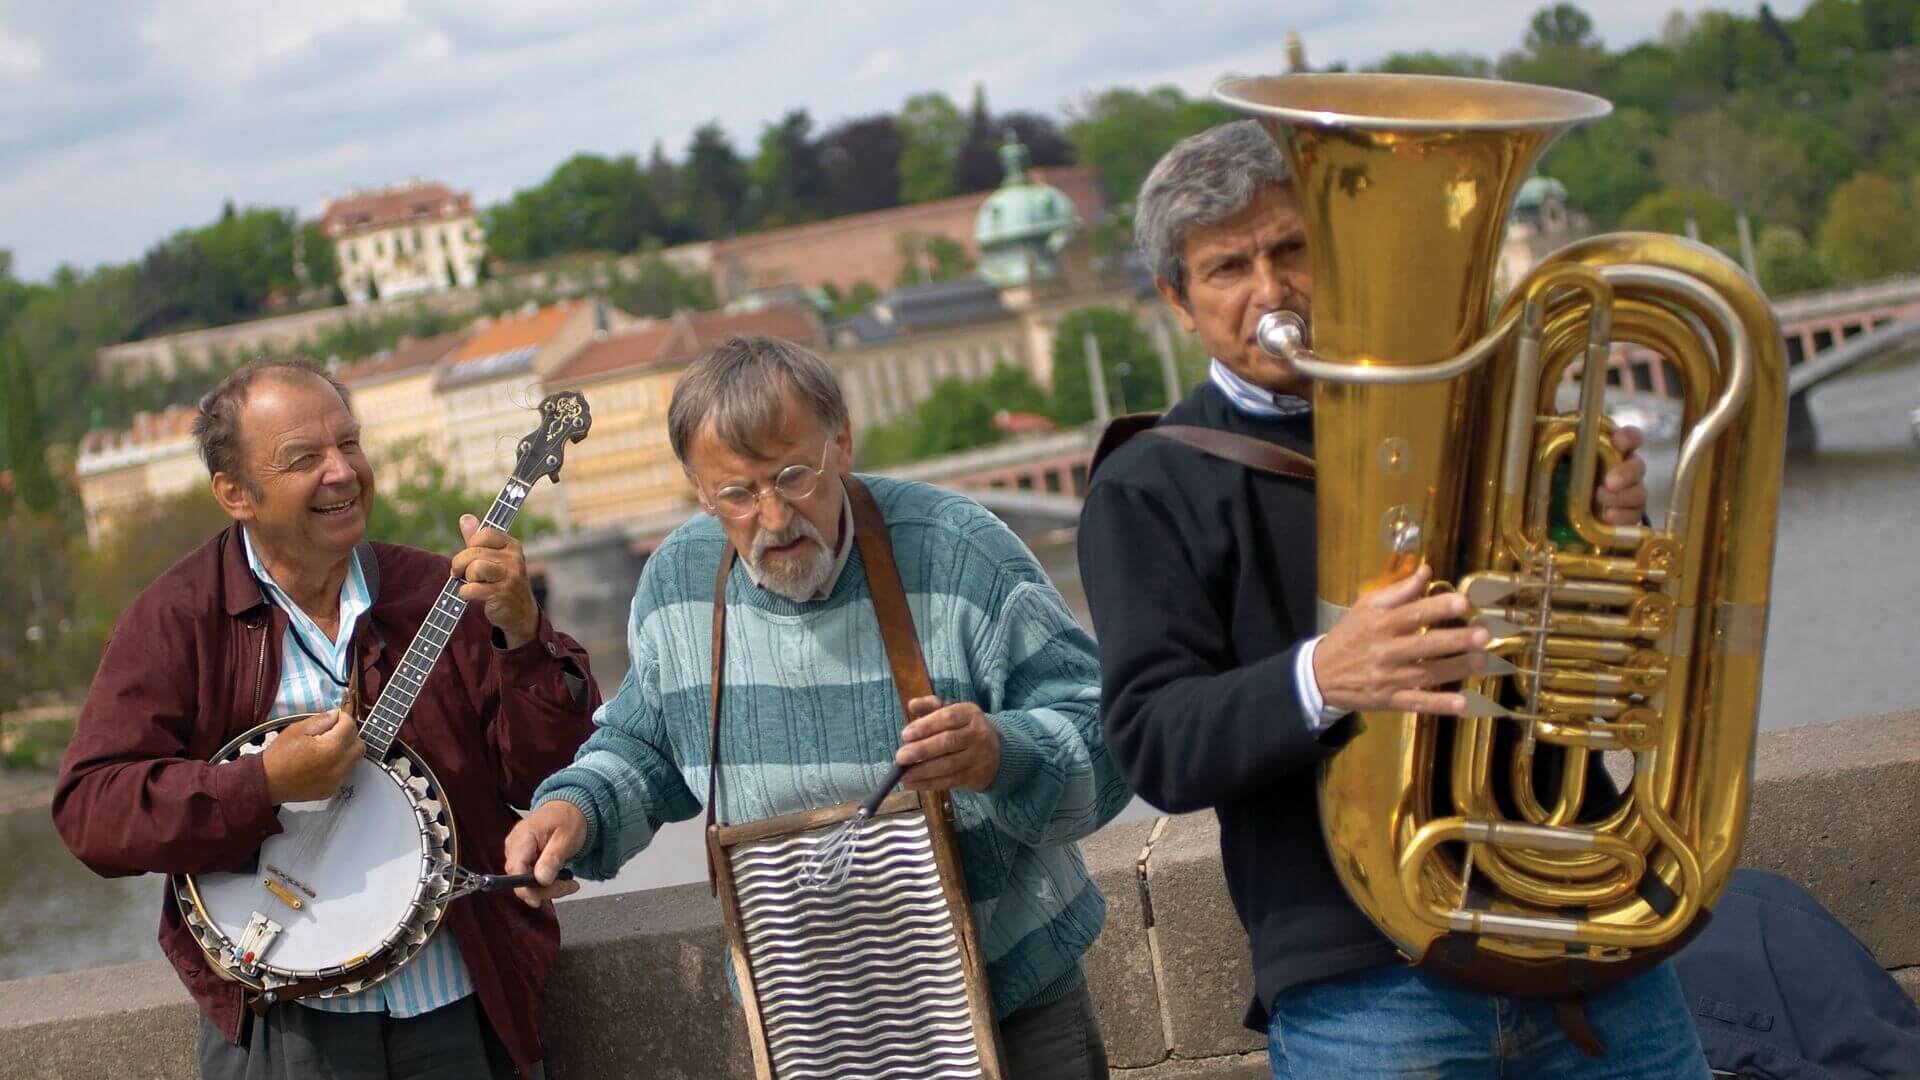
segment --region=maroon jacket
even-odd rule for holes
[[[260,754],[216,767],[207,761],[234,736],[265,721],[276,695],[287,616],[267,600],[250,572],[237,526],[228,528],[161,575],[121,617],[109,642],[64,758],[53,805],[54,822],[72,852],[102,876],[237,871],[280,826],[268,798]],[[455,816],[460,862],[473,871],[502,873],[504,839],[542,778],[568,764],[592,728],[591,715],[598,702],[583,649],[541,617],[535,639],[509,652],[494,647],[491,627],[477,608],[466,613],[398,735],[440,778]],[[522,1071],[542,1057],[538,1011],[542,987],[559,951],[558,925],[550,906],[535,912],[507,893],[473,895],[452,903],[446,915],[491,1025]],[[450,574],[450,559],[412,548],[374,543],[380,590],[359,633],[357,653],[364,699],[375,700]],[[168,889],[159,941],[205,1015],[237,1043],[245,1010],[242,986],[218,975],[190,934]]]

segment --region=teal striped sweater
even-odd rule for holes
[[[935,693],[946,701],[972,700],[990,716],[1003,737],[1001,771],[987,792],[953,792],[956,831],[997,1015],[1052,1001],[1075,985],[1082,957],[1104,924],[1105,901],[1088,875],[1075,841],[1108,822],[1131,797],[1104,744],[1098,715],[1099,671],[1094,647],[1026,547],[999,520],[968,498],[921,483],[865,476],[886,521]],[[737,564],[729,581],[718,817],[734,824],[863,798],[886,776],[904,724],[856,544],[828,597],[798,604],[755,586]],[[633,604],[629,630],[630,669],[572,764],[543,783],[534,804],[564,798],[584,811],[590,831],[571,867],[582,877],[605,880],[648,844],[658,826],[702,814],[708,775],[713,580],[727,540],[718,522],[704,514],[677,529],[646,563]]]

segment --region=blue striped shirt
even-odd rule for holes
[[[1103,925],[1106,902],[1085,868],[1076,842],[1113,818],[1131,798],[1119,768],[1107,752],[1099,721],[1099,669],[1093,645],[1030,552],[1003,523],[966,497],[916,482],[863,476],[881,507],[935,695],[948,702],[976,702],[1001,732],[1001,767],[988,791],[953,791],[953,813],[970,903],[997,1015],[1061,999],[1081,978],[1081,959]],[[903,723],[859,547],[852,544],[843,570],[823,600],[798,603],[754,586],[738,563],[729,580],[717,817],[723,823],[744,822],[865,797],[889,770]],[[582,808],[589,831],[571,866],[582,878],[606,879],[649,843],[660,825],[700,814],[710,771],[711,638],[716,569],[728,540],[718,519],[703,514],[676,530],[648,560],[641,574],[628,629],[630,667],[618,693],[595,714],[595,732],[570,765],[542,784],[534,805],[560,797]]]
[[[270,599],[288,615],[289,622],[281,648],[281,677],[269,719],[329,710],[338,706],[344,695],[344,675],[349,671],[351,636],[357,620],[371,607],[371,598],[356,554],[350,556],[349,574],[342,587],[337,635],[331,639],[281,588],[259,560],[245,530],[241,530],[248,563]],[[471,978],[451,933],[436,933],[408,964],[380,985],[356,994],[330,998],[300,998],[301,1005],[333,1013],[387,1012],[397,1019],[416,1016],[452,1003],[475,992]],[[331,675],[314,658],[332,668]]]

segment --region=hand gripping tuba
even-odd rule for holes
[[[1703,246],[1661,234],[1610,234],[1556,252],[1515,288],[1486,331],[1497,251],[1518,184],[1558,134],[1611,108],[1595,96],[1523,84],[1433,77],[1313,74],[1224,81],[1215,96],[1261,119],[1291,163],[1315,280],[1311,349],[1297,317],[1277,312],[1261,323],[1261,344],[1315,380],[1319,613],[1324,630],[1366,590],[1428,562],[1466,594],[1506,665],[1465,685],[1474,715],[1459,719],[1370,710],[1318,778],[1328,855],[1351,897],[1411,961],[1492,992],[1570,997],[1641,972],[1684,942],[1720,894],[1736,862],[1747,811],[1785,419],[1785,367],[1779,331],[1767,301],[1731,262]],[[1617,341],[1652,349],[1678,369],[1685,395],[1670,509],[1654,525],[1609,526],[1591,512],[1596,473],[1617,460],[1602,407],[1608,349]],[[1619,800],[1588,789],[1590,754],[1630,751],[1635,772]],[[1561,412],[1554,393],[1573,363],[1581,364],[1577,409]]]

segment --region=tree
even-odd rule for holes
[[[1655,152],[1657,173],[1670,186],[1705,190],[1741,209],[1779,222],[1800,223],[1805,214],[1803,209],[1812,187],[1812,175],[1803,155],[1791,144],[1744,130],[1726,111],[1716,110],[1683,118],[1675,126],[1672,134],[1658,145]]]
[[[657,140],[652,147],[644,173],[645,180],[662,214],[662,241],[669,244],[683,242],[694,238],[692,226],[687,222],[684,211],[684,178],[679,167],[668,158],[662,144]]]
[[[1091,97],[1070,111],[1066,134],[1079,161],[1097,166],[1103,188],[1111,203],[1131,205],[1142,182],[1158,159],[1181,138],[1242,117],[1211,100],[1190,101],[1174,87],[1159,87],[1144,92],[1128,89],[1113,89]]]
[[[1821,256],[1809,246],[1804,236],[1791,227],[1774,225],[1763,229],[1756,245],[1761,284],[1770,295],[1782,296],[1826,287],[1834,283],[1834,275]]]
[[[1860,14],[1868,40],[1880,48],[1896,48],[1913,44],[1920,33],[1920,0],[1860,0]]]
[[[483,515],[492,502],[492,494],[465,487],[451,477],[445,463],[430,453],[421,440],[410,440],[399,445],[379,463],[382,490],[375,502],[367,529],[367,538],[413,546],[450,555],[466,546],[459,530],[459,518],[464,514]],[[523,511],[515,521],[514,533],[523,541],[554,531],[553,521]]]
[[[898,204],[900,186],[899,165],[902,147],[900,135],[892,118],[883,115],[841,123],[822,138],[821,161],[826,177],[828,214],[835,216],[886,208]]]
[[[77,545],[71,529],[54,517],[30,513],[0,514],[0,573],[10,585],[0,592],[0,621],[9,631],[0,635],[0,710],[82,688],[98,659],[97,653],[90,662],[70,663],[74,607],[73,589],[80,576],[75,558]]]
[[[901,110],[896,123],[902,142],[899,160],[900,202],[909,203],[938,199],[952,193],[956,159],[967,138],[967,124],[957,108],[943,93],[931,92],[910,97]]]
[[[486,211],[489,253],[507,260],[526,261],[579,251],[631,252],[663,228],[661,213],[637,160],[631,154],[610,159],[582,152],[565,161],[539,186],[518,192],[508,201]]]
[[[1834,192],[1818,236],[1819,249],[1843,280],[1858,280],[1920,269],[1920,216],[1900,185],[1887,176],[1864,172],[1848,180]]]
[[[1561,139],[1541,165],[1541,172],[1562,181],[1567,187],[1569,202],[1603,226],[1612,226],[1630,208],[1662,186],[1655,172],[1655,153],[1659,138],[1653,118],[1642,109],[1627,107],[1598,122],[1578,128]]]
[[[1062,425],[1084,424],[1096,416],[1083,339],[1090,330],[1098,345],[1104,379],[1113,412],[1166,408],[1164,379],[1158,357],[1147,336],[1130,314],[1116,308],[1090,307],[1077,310],[1061,319],[1056,329],[1053,350],[1053,382],[1052,417]]]
[[[1642,199],[1621,216],[1622,228],[1651,230],[1684,235],[1690,214],[1696,224],[1701,240],[1731,254],[1739,249],[1734,207],[1709,192],[1691,189],[1665,188]]]
[[[1592,48],[1599,45],[1593,34],[1593,21],[1581,9],[1570,3],[1560,3],[1541,9],[1532,17],[1524,42],[1525,47],[1537,54],[1551,49],[1574,48]]]
[[[1004,114],[996,122],[1005,131],[1010,131],[1027,148],[1030,166],[1047,167],[1070,165],[1076,161],[1073,145],[1051,118],[1037,113],[1019,111]]]
[[[335,243],[315,222],[300,226],[297,239],[296,277],[309,289],[337,290],[340,271]]]
[[[779,226],[810,220],[818,216],[825,201],[826,179],[820,160],[820,148],[811,138],[812,121],[804,109],[789,111],[779,123],[766,125],[761,134],[758,152],[751,169],[757,204],[751,216],[758,226]]]
[[[894,284],[896,288],[922,283],[948,280],[968,275],[974,270],[974,262],[960,243],[946,235],[906,232],[897,237],[897,248],[903,259],[903,265]]]
[[[1392,53],[1373,70],[1388,73],[1487,78],[1493,75],[1493,66],[1484,58],[1464,53],[1443,54],[1430,51],[1421,51],[1410,53]]]
[[[605,295],[616,308],[638,315],[665,316],[681,310],[708,310],[716,306],[711,279],[706,276],[684,273],[655,249],[641,257],[634,268],[615,268]]]
[[[998,412],[1038,412],[1045,408],[1045,395],[1022,366],[998,364],[986,378],[975,380],[947,378],[935,384],[928,398],[917,406],[913,458],[924,458],[999,442],[1006,436],[993,422]]]
[[[1601,43],[1594,35],[1592,19],[1572,3],[1559,3],[1537,11],[1531,20],[1521,51],[1509,54],[1501,59],[1498,69],[1501,78],[1588,90],[1597,89],[1608,59]]]
[[[166,569],[232,522],[212,497],[210,485],[203,484],[187,492],[153,502],[119,524],[82,558],[75,586],[72,651],[78,656],[83,680],[91,676],[113,626],[126,607]]]
[[[964,193],[991,189],[1000,183],[1001,168],[998,156],[998,142],[994,121],[988,109],[984,87],[976,84],[972,104],[967,117],[966,139],[956,157],[954,168],[953,191]]]
[[[830,282],[821,286],[821,293],[829,313],[835,318],[850,318],[858,315],[881,296],[877,287],[865,280],[856,280],[844,295],[836,284]]]
[[[952,376],[937,382],[912,413],[889,424],[871,426],[862,432],[855,452],[861,468],[892,465],[1000,442],[1007,435],[994,423],[999,412],[1045,413],[1048,397],[1024,367],[1000,363],[984,378],[970,380]]]
[[[49,469],[45,437],[35,387],[35,374],[17,335],[9,334],[0,339],[0,382],[7,390],[0,398],[0,435],[4,435],[5,457],[14,474],[14,496],[29,509],[44,514],[55,511],[60,492]]]
[[[725,132],[715,123],[709,123],[696,130],[689,148],[684,174],[684,192],[687,219],[705,239],[722,239],[735,233],[742,224],[742,211],[748,184],[746,169]]]

